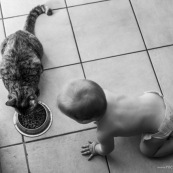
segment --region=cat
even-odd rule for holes
[[[27,17],[24,28],[25,29],[17,31],[10,35],[2,42],[0,51],[2,55],[2,61],[0,65],[0,74],[5,87],[8,91],[8,100],[5,105],[9,106],[14,107],[18,113],[23,114],[31,109],[33,110],[37,105],[38,103],[39,90],[38,87],[40,76],[43,71],[43,67],[41,61],[43,54],[43,46],[34,34],[34,30],[35,24],[37,17],[43,13],[45,13],[48,15],[52,15],[52,10],[47,7],[48,6],[43,5],[39,5],[32,9]]]

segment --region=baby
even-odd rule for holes
[[[97,136],[98,142],[90,142],[86,145],[82,147],[82,151],[81,151],[83,155],[89,155],[89,160],[95,155],[106,155],[113,151],[114,147],[114,137],[120,136],[129,137],[129,136],[142,135],[140,145],[140,151],[145,155],[149,157],[159,157],[166,156],[173,153],[173,140],[172,136],[173,126],[173,109],[168,102],[160,93],[156,92],[146,92],[142,95],[138,97],[131,97],[123,95],[118,96],[111,92],[103,89],[96,83],[90,80],[81,79],[69,82],[63,89],[61,93],[58,97],[58,106],[61,111],[66,115],[76,121],[83,124],[89,123],[94,121],[97,125]]]

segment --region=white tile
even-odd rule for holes
[[[65,5],[64,0],[49,0],[51,1],[43,0],[36,0],[38,1],[32,0],[13,0],[15,1],[7,0],[1,0],[1,4],[3,15],[4,18],[9,17],[20,15],[24,15],[29,13],[31,10],[33,8],[38,5],[47,4],[49,8],[55,9],[65,7]]]
[[[13,117],[15,110],[12,108],[5,105],[5,103],[8,99],[7,100],[8,93],[4,85],[3,84],[1,78],[0,81],[0,110],[1,114],[0,119],[0,146],[13,145],[11,144],[20,143],[22,142],[22,137],[17,131],[14,126],[13,121]]]
[[[159,49],[157,49],[149,51],[153,65],[155,70],[160,84],[164,95],[165,95],[172,104],[173,101],[173,88],[172,90],[173,82],[173,57],[172,59],[173,51],[173,47],[171,46],[172,47],[167,47]]]
[[[70,15],[78,45],[80,54],[83,61],[91,60],[101,58],[107,57],[134,51],[143,50],[144,46],[133,14],[128,0],[118,0],[114,1],[106,1],[99,3],[97,3],[70,8],[69,9]]]
[[[3,27],[2,20],[0,20],[0,45],[5,38],[4,30]],[[2,58],[1,53],[0,54],[0,63],[1,61]]]
[[[110,168],[110,172],[112,173],[116,172],[121,173],[166,173],[171,173],[172,171],[172,163],[173,157],[168,157],[156,159],[147,158],[146,156],[142,155],[139,149],[140,137],[140,136],[136,137],[116,137],[114,141],[115,141],[115,150],[108,156],[108,160]]]
[[[132,2],[137,18],[138,21],[143,35],[148,48],[151,48],[166,45],[173,44],[173,17],[173,1],[171,0],[165,0],[167,1],[159,0],[147,0],[143,1],[139,0],[132,0]]]
[[[85,4],[90,3],[101,2],[105,0],[66,0],[68,6],[71,6]]]
[[[40,17],[37,22],[38,22],[36,26],[36,35],[39,39],[43,45],[44,51],[45,53],[43,58],[43,62],[44,68],[48,68],[71,64],[80,62],[76,46],[73,35],[68,17],[67,12],[66,10],[56,10],[52,16],[50,17],[40,16]]]
[[[29,163],[31,172],[36,173],[69,173],[67,172],[74,173],[108,173],[108,170],[105,158],[100,156],[95,157],[92,161],[88,162],[87,157],[82,156],[80,150],[81,150],[81,146],[89,142],[88,141],[88,140],[92,140],[92,141],[96,139],[95,132],[95,130],[88,130],[88,131],[76,133],[59,137],[49,139],[37,142],[31,143],[26,144],[26,146],[28,154]]]
[[[24,173],[28,172],[26,162],[24,151],[23,145],[18,145],[14,146],[1,149],[0,150],[0,163],[2,171],[1,173]]]
[[[6,35],[8,36],[13,33],[17,31],[18,30],[23,30],[23,29],[25,22],[27,16],[21,16],[23,17],[18,17],[6,19],[4,19],[4,23]],[[37,24],[37,21],[36,22]]]
[[[159,91],[159,88],[155,77],[149,60],[146,52],[140,52],[142,53],[137,53],[121,56],[106,59],[102,60],[93,61],[93,62],[84,63],[84,68],[87,79],[90,79],[95,81],[99,84],[104,88],[109,90],[115,93],[116,94],[125,94],[133,96],[142,95],[144,91],[150,90],[154,90]]]

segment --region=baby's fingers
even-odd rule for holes
[[[85,145],[83,146],[81,147],[83,148],[89,148],[89,145]]]
[[[94,156],[94,154],[91,154],[88,159],[89,162]]]
[[[82,155],[88,155],[92,153],[89,151],[85,151],[80,153],[82,153]]]
[[[81,152],[82,153],[87,151],[91,151],[90,150],[89,148],[84,148],[86,149],[82,149]]]

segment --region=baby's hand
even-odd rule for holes
[[[97,156],[96,150],[95,152],[95,147],[98,143],[97,142],[93,142],[89,141],[89,144],[84,146],[82,146],[82,150],[81,151],[82,155],[91,155],[88,157],[88,161],[92,159],[96,154]]]

